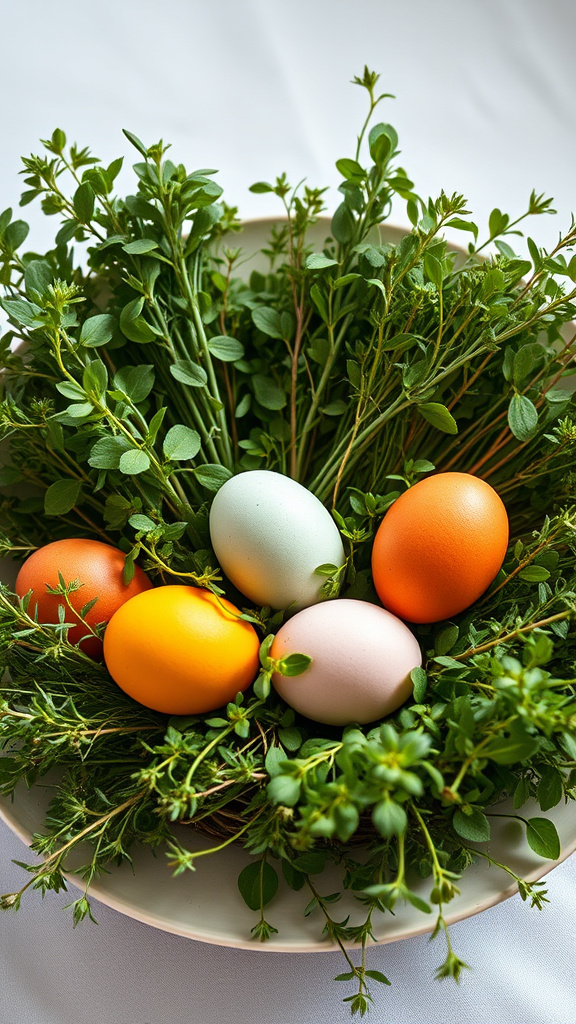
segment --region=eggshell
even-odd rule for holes
[[[375,588],[383,605],[394,614],[410,622],[425,623],[448,619],[472,605],[495,579],[505,557],[509,538],[507,509],[496,491],[487,482],[468,473],[445,472],[435,474],[420,481],[403,493],[388,510],[376,534],[372,554],[372,572]]]
[[[270,654],[275,660],[297,652],[312,657],[311,663],[301,675],[287,678],[275,672],[272,682],[279,695],[298,712],[313,720],[332,725],[365,724],[389,715],[407,700],[412,691],[411,670],[421,665],[422,657],[418,642],[406,625],[385,609],[367,602],[347,599],[336,599],[302,610],[282,626],[272,644]]]
[[[313,572],[321,564],[343,565],[345,557],[339,531],[330,513],[312,493],[292,479],[279,473],[265,470],[255,470],[241,473],[229,479],[216,494],[210,512],[210,531],[213,548],[223,572],[240,592],[258,605],[268,605],[275,609],[300,609],[319,601],[323,578]]]

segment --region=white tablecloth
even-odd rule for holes
[[[161,932],[93,903],[98,926],[87,922],[73,930],[69,910],[61,909],[77,895],[74,889],[43,902],[36,892],[25,901],[17,914],[5,912],[0,919],[0,1021],[4,1024],[313,1024],[325,1020],[333,1024],[346,1024],[350,1011],[339,1001],[353,989],[331,980],[346,967],[339,952],[289,954],[221,948]],[[452,981],[434,982],[434,970],[444,958],[444,940],[422,937],[370,949],[367,959],[369,968],[383,971],[393,982],[390,988],[375,984],[376,1003],[368,1018],[370,1024],[575,1024],[576,1010],[576,856],[553,871],[546,882],[551,903],[541,912],[529,908],[517,896],[479,915],[451,927],[451,937],[457,953],[472,966],[457,987]],[[22,884],[23,873],[9,858],[26,859],[26,850],[0,821],[0,877],[3,891],[13,891]]]
[[[221,0],[211,5],[189,0],[104,0],[90,4],[59,0],[4,0],[0,6],[2,49],[0,100],[0,208],[17,204],[20,190],[19,156],[30,152],[58,126],[108,160],[122,153],[133,158],[120,130],[126,126],[149,143],[160,137],[172,141],[174,157],[192,167],[218,166],[227,197],[245,217],[279,212],[276,199],[247,192],[250,183],[286,171],[293,183],[306,176],[311,185],[337,185],[335,159],[354,155],[355,137],[365,111],[363,94],[348,82],[367,64],[381,73],[381,89],[397,96],[382,106],[382,117],[398,127],[404,165],[423,195],[463,191],[481,224],[495,205],[515,216],[522,212],[532,189],[555,196],[560,218],[540,217],[529,228],[539,244],[552,244],[575,208],[576,6],[569,0],[414,0],[405,4],[384,0]],[[348,1020],[348,1011],[339,1001],[345,990],[330,980],[343,968],[338,953],[290,955],[216,948],[157,931],[97,906],[98,928],[88,923],[74,930],[62,907],[67,898],[30,895],[18,913],[0,916],[0,1022],[9,1024],[306,1024],[323,1017],[335,1022]],[[459,986],[430,980],[443,955],[441,945],[422,938],[370,950],[369,965],[391,975],[393,988],[380,992],[370,1019],[376,1024],[573,1024],[576,1019],[576,864],[574,857],[549,875],[550,906],[539,914],[515,898],[453,928],[456,949],[473,967]],[[0,892],[19,887],[23,873],[10,860],[26,856],[21,843],[0,822]],[[52,238],[53,227],[28,206],[23,215],[33,222],[32,244],[41,250]],[[408,223],[400,207],[395,221]]]

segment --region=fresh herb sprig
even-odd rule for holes
[[[353,1013],[367,1012],[372,982],[389,984],[383,973],[366,969],[366,951],[380,919],[404,899],[435,917],[448,949],[437,976],[459,979],[465,965],[451,947],[445,912],[466,869],[488,839],[497,801],[509,793],[530,845],[541,857],[559,857],[558,835],[550,819],[520,814],[530,798],[545,812],[576,793],[576,551],[574,375],[576,292],[575,225],[547,253],[529,237],[521,255],[510,244],[528,217],[553,213],[550,199],[532,193],[525,212],[511,217],[495,208],[482,235],[459,194],[422,200],[398,160],[398,137],[391,124],[373,124],[378,76],[368,70],[354,82],[368,92],[369,110],[352,157],[338,160],[341,199],[319,245],[310,242],[322,230],[325,189],[292,188],[284,175],[251,188],[277,195],[282,216],[262,254],[269,268],[245,274],[235,209],[224,204],[212,170],[187,171],[161,142],[148,148],[126,131],[139,156],[134,193],[122,198],[113,193],[122,158],[106,167],[57,129],[44,144],[47,155],[25,158],[23,205],[35,201],[60,221],[53,248],[43,254],[23,250],[29,228],[8,210],[0,215],[0,280],[9,328],[0,340],[3,370],[0,427],[6,453],[0,470],[1,552],[20,559],[48,540],[74,535],[97,537],[124,549],[129,580],[137,557],[158,584],[178,581],[229,592],[209,542],[207,523],[211,496],[233,472],[256,468],[276,469],[301,481],[331,507],[347,548],[344,566],[319,565],[326,595],[374,599],[369,570],[370,541],[383,514],[401,492],[432,471],[469,471],[490,481],[507,504],[513,537],[503,569],[487,594],[453,622],[416,628],[427,662],[413,673],[413,699],[388,720],[367,728],[322,729],[300,719],[270,691],[270,639],[282,617],[269,608],[243,608],[242,614],[262,628],[261,671],[252,692],[211,715],[166,719],[137,705],[118,690],[104,669],[68,642],[65,610],[76,581],[60,580],[62,610],[57,624],[39,624],[5,586],[0,592],[0,664],[9,671],[0,706],[0,792],[6,795],[56,769],[59,775],[45,830],[32,844],[43,859],[19,892],[2,896],[2,906],[15,908],[26,888],[61,890],[76,848],[89,842],[88,860],[74,867],[87,889],[72,905],[75,923],[90,914],[89,885],[109,865],[129,858],[134,843],[166,848],[173,872],[195,871],[197,859],[237,841],[255,857],[239,877],[240,892],[258,916],[252,934],[263,942],[274,933],[273,902],[281,873],[290,887],[311,891],[307,912],[322,918],[325,937],[339,945],[349,968],[338,978],[357,987],[347,999]],[[171,822],[189,822],[215,836],[210,850],[189,849],[171,831]],[[400,201],[413,228],[396,244],[382,240],[380,225]],[[342,890],[325,895],[319,875],[328,859],[342,866]],[[515,879],[523,898],[541,908],[546,893],[500,864]],[[331,916],[344,891],[351,893],[361,920]],[[465,255],[445,238],[458,231],[470,240]],[[430,879],[427,900],[415,888],[417,877]],[[293,675],[306,666],[298,659],[280,667]]]

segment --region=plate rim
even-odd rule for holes
[[[159,915],[148,912],[140,906],[124,902],[106,891],[97,879],[90,884],[90,897],[124,916],[165,932],[223,948],[236,948],[251,951],[256,950],[267,953],[290,953],[335,952],[339,944],[321,939],[314,941],[301,941],[299,945],[283,942],[281,935],[273,942],[262,943],[256,946],[254,939],[247,935],[245,939],[230,937],[224,940],[207,932],[199,932],[192,927],[186,927]],[[518,894],[517,882],[512,881],[503,888],[481,899],[470,907],[451,911],[447,909],[442,913],[448,927],[481,914]],[[572,839],[562,847],[560,857],[552,862],[541,858],[537,866],[523,874],[523,880],[533,883],[541,880],[576,852],[576,827]],[[384,945],[429,934],[434,930],[435,918],[422,914],[422,924],[407,927],[401,934],[383,935],[370,943],[370,947]],[[7,807],[16,801],[8,797],[0,797],[0,818],[14,834],[30,849],[32,834]],[[84,881],[72,872],[63,872],[65,880],[79,891],[85,891]],[[344,942],[345,949],[352,950],[361,948],[361,943]],[[157,860],[156,865],[164,871],[169,870]],[[217,854],[209,859],[214,862]],[[491,864],[486,870],[494,870]],[[462,878],[465,885],[465,871]]]

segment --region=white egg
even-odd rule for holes
[[[409,673],[423,662],[418,642],[408,627],[391,613],[380,607],[367,602],[349,599],[336,599],[300,611],[282,626],[271,645],[270,657],[280,659],[296,653],[308,655],[312,660],[303,673],[290,677],[275,673],[272,682],[279,695],[298,712],[312,720],[332,725],[364,724],[378,720],[392,713],[408,699],[413,689]]]
[[[301,609],[319,601],[324,578],[314,572],[322,564],[342,565],[346,557],[338,529],[330,513],[314,495],[299,483],[279,473],[265,470],[255,470],[241,473],[229,479],[215,495],[210,513],[210,535],[215,554],[224,573],[238,590],[257,605],[268,605],[275,609]]]

